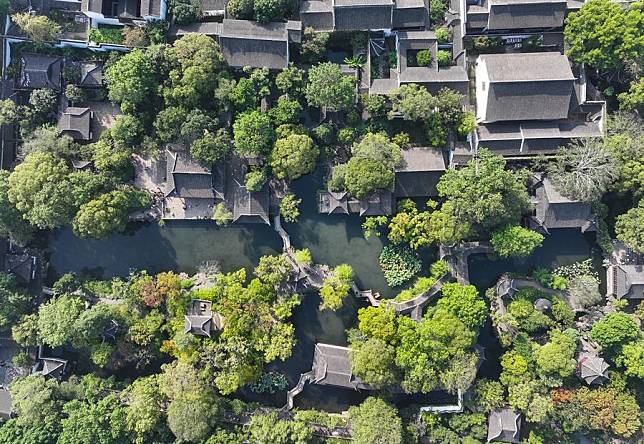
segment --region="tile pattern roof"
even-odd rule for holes
[[[608,379],[608,370],[609,366],[604,359],[595,355],[588,353],[580,353],[578,360],[578,376],[588,384],[600,384]]]
[[[36,89],[43,88],[49,88],[60,92],[61,86],[61,75],[63,62],[61,57],[38,54],[24,54],[21,59],[21,68],[20,85],[24,88],[32,88]]]
[[[617,265],[612,267],[613,277],[612,276],[613,288],[613,292],[618,298],[622,298],[638,300],[644,299],[644,265]]]
[[[351,365],[349,357],[349,349],[345,347],[320,343],[315,345],[313,364],[314,382],[321,385],[328,385],[349,388],[371,390],[370,386],[351,374]]]
[[[488,418],[488,432],[487,441],[499,441],[513,443],[519,443],[520,438],[521,418],[520,414],[508,408],[504,408],[504,409],[492,411]]]
[[[58,122],[58,130],[60,134],[65,134],[70,136],[76,140],[88,141],[92,138],[91,127],[91,119],[92,113],[89,108],[77,107],[68,107],[59,115]]]

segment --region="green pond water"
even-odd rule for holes
[[[223,272],[254,267],[262,255],[279,253],[282,248],[281,240],[275,231],[267,225],[237,225],[221,228],[209,221],[174,221],[160,227],[157,223],[132,224],[124,234],[116,234],[105,240],[85,240],[75,237],[69,228],[52,233],[49,240],[50,278],[72,271],[100,278],[127,275],[131,270],[145,269],[153,273],[169,269],[192,274],[203,262],[218,263]],[[361,288],[370,288],[389,298],[397,291],[388,287],[378,266],[378,257],[384,242],[376,237],[366,241],[362,235],[361,220],[357,215],[319,215],[316,206],[316,190],[322,187],[322,180],[316,175],[295,182],[292,187],[294,192],[304,200],[301,209],[302,214],[298,223],[285,225],[295,248],[309,247],[315,261],[333,266],[346,262],[353,267],[356,281]],[[292,387],[301,373],[310,370],[313,356],[313,346],[317,341],[346,346],[346,329],[355,327],[357,310],[366,303],[354,297],[347,297],[343,308],[335,312],[318,310],[319,296],[313,293],[304,295],[302,304],[293,311],[298,343],[288,361],[269,364],[268,369],[285,373]],[[571,263],[591,256],[592,241],[577,230],[555,230],[531,258],[524,260],[494,260],[484,255],[470,256],[470,279],[482,293],[494,283],[504,271],[527,273],[538,266],[551,266]],[[348,390],[310,385],[296,399],[296,406],[321,408],[331,411],[340,411],[359,402],[367,394]],[[480,342],[486,347],[487,358],[480,372],[490,377],[498,376],[498,359],[500,349],[490,325],[481,332]],[[257,396],[246,390],[238,394],[247,399],[254,399],[280,406],[286,401],[284,393]],[[413,402],[439,402],[441,394],[431,394],[420,399],[408,397],[400,400],[401,406]],[[434,252],[430,251],[424,254],[424,271],[434,258]]]

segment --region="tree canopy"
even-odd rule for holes
[[[324,107],[329,111],[339,111],[344,110],[353,105],[355,98],[355,83],[354,79],[343,74],[339,65],[329,62],[325,62],[312,67],[308,73],[308,82],[305,88],[305,96],[309,106],[318,107]]]

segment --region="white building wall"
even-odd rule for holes
[[[477,59],[475,66],[476,84],[476,116],[478,122],[484,122],[486,118],[486,111],[490,86],[489,77],[485,63],[480,56]]]

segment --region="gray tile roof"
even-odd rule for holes
[[[519,443],[520,438],[521,418],[520,414],[508,408],[503,408],[505,409],[493,411],[489,414],[488,421],[488,434],[487,438],[488,442],[493,441],[499,441],[513,443]]]
[[[233,218],[233,222],[244,223],[261,223],[270,224],[269,214],[270,196],[268,185],[265,183],[261,190],[256,192],[251,192],[246,189],[245,185],[245,176],[248,170],[247,162],[243,159],[236,157],[229,162],[230,169],[227,182],[226,191],[226,197],[229,208],[232,205]]]
[[[67,365],[67,361],[62,359],[54,358],[41,358],[42,366],[41,372],[43,376],[49,376],[53,378],[60,378],[63,374]]]
[[[246,20],[240,20],[224,19],[219,39],[222,52],[226,61],[230,66],[237,67],[249,66],[254,67],[265,67],[273,69],[283,69],[289,65],[289,33],[297,32],[297,24],[301,30],[301,22],[274,22],[263,24]]]
[[[21,67],[20,86],[24,88],[32,88],[36,89],[43,88],[50,88],[59,91],[61,87],[62,58],[57,56],[52,56],[40,54],[24,54],[21,58]]]
[[[613,292],[618,298],[622,298],[638,300],[644,299],[644,265],[618,265],[613,267]]]
[[[320,213],[333,214],[349,214],[348,205],[348,196],[346,192],[342,192],[320,191],[318,194],[318,208]]]
[[[362,0],[336,0],[334,4],[335,30],[367,30],[392,29],[393,11],[394,4],[392,0],[369,0],[366,2]]]
[[[184,333],[190,333],[199,336],[203,336],[210,337],[210,334],[212,326],[212,316],[185,315],[185,320]]]
[[[566,80],[571,81],[575,79],[573,74],[567,57],[557,52],[542,52],[538,53],[517,53],[495,54],[485,54],[478,57],[485,62],[489,78],[491,82],[513,82],[549,81]]]
[[[370,386],[352,375],[348,348],[344,347],[319,343],[315,345],[313,364],[314,380],[316,384],[358,389],[370,390]]]
[[[608,370],[609,366],[604,359],[595,355],[588,353],[581,353],[578,358],[578,374],[580,378],[590,385],[593,384],[600,384],[604,382],[608,379]]]
[[[535,215],[532,219],[538,226],[548,230],[562,228],[579,228],[583,231],[591,231],[595,229],[594,218],[590,204],[566,198],[559,193],[548,179],[544,177],[542,185],[536,188],[536,196]]]
[[[24,284],[28,284],[35,279],[37,272],[37,264],[38,262],[36,257],[25,253],[6,253],[4,260],[4,272],[15,275],[19,282]]]
[[[403,158],[403,164],[396,169],[394,194],[397,198],[406,197],[431,197],[437,195],[436,185],[446,168],[443,154],[441,150],[433,148],[412,148],[407,150],[402,150]]]
[[[487,97],[487,103],[479,103],[478,107],[484,107],[486,122],[526,120],[553,120],[566,118],[568,115],[573,91],[574,77],[567,57],[558,53],[520,53],[516,54],[499,54],[481,55],[477,61],[483,65],[490,82]]]
[[[519,30],[545,28],[558,28],[562,27],[566,11],[566,0],[555,0],[551,1],[545,0],[487,0],[489,3],[489,14],[487,26],[488,30],[510,30],[515,29]]]
[[[103,80],[103,62],[82,62],[80,65],[81,72],[81,76],[80,85],[86,87],[98,87],[102,86]]]
[[[71,136],[73,139],[78,140],[87,141],[92,138],[91,125],[91,117],[92,113],[89,108],[75,107],[68,107],[59,115],[58,122],[58,129],[59,133]]]
[[[213,180],[211,170],[199,164],[184,151],[176,151],[166,150],[166,158],[167,178],[165,196],[173,196],[184,198],[214,199]]]

